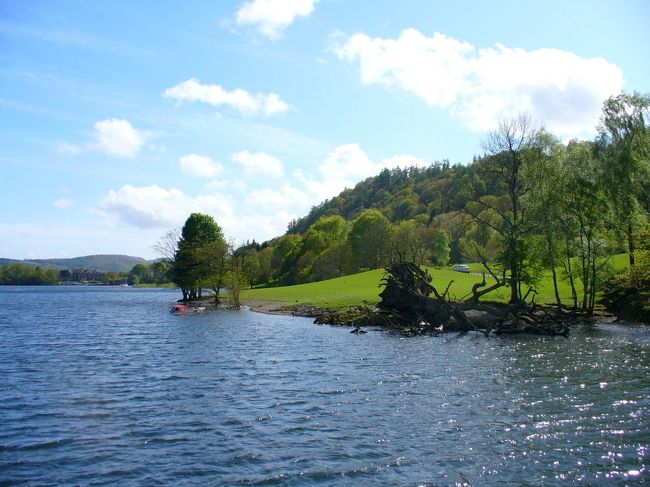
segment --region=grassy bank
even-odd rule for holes
[[[383,268],[366,272],[318,282],[290,286],[247,290],[242,292],[242,299],[278,301],[288,304],[310,304],[322,307],[342,307],[365,304],[376,304],[379,300],[380,282],[384,273]],[[450,281],[454,281],[450,289],[450,296],[455,299],[460,299],[471,294],[472,285],[481,281],[481,276],[456,272],[449,268],[429,268],[433,285],[442,293]],[[552,280],[549,275],[544,278],[538,287],[538,295],[536,299],[537,303],[555,303],[555,299]],[[509,297],[509,289],[502,288],[486,295],[482,299],[506,302]],[[569,283],[559,282],[560,297],[566,304],[570,304],[571,294]],[[627,262],[627,255],[621,254],[613,257],[611,263],[615,269],[623,269]],[[481,264],[471,264],[472,269],[479,271]]]

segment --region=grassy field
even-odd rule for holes
[[[263,288],[242,291],[242,299],[257,299],[284,302],[288,304],[311,304],[323,307],[343,307],[362,304],[376,304],[379,300],[380,282],[384,273],[383,268],[366,272],[318,282],[283,287]],[[450,288],[450,296],[455,299],[460,299],[470,294],[472,285],[481,281],[481,277],[473,274],[466,274],[453,271],[451,268],[428,268],[432,278],[432,284],[442,293],[450,281],[454,281]],[[539,286],[537,299],[538,303],[555,303],[552,280],[549,275]],[[502,288],[484,296],[484,300],[506,301],[509,297],[509,289]],[[612,257],[611,263],[615,269],[623,269],[627,263],[627,254],[622,254]],[[571,298],[570,285],[560,280],[560,296],[568,305]],[[470,264],[473,270],[480,271],[481,264]]]

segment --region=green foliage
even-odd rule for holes
[[[193,212],[186,221],[181,231],[181,237],[178,243],[174,261],[171,268],[172,281],[181,288],[184,299],[191,299],[201,297],[203,288],[206,287],[214,290],[217,296],[224,282],[227,265],[227,260],[229,247],[225,240],[221,229],[211,216]]]
[[[407,220],[401,222],[395,226],[392,235],[392,261],[405,261],[423,265],[428,261],[429,253],[429,248],[425,245],[423,233],[415,220]]]
[[[145,264],[136,264],[129,273],[129,279],[134,285],[143,284],[148,284],[156,282],[153,271],[152,266]]]
[[[49,285],[56,284],[59,280],[59,272],[53,269],[44,270],[39,267],[32,267],[21,263],[5,265],[0,267],[0,285]]]
[[[233,252],[233,259],[235,259],[238,270],[240,271],[241,277],[237,282],[245,282],[251,286],[259,272],[260,264],[258,258],[258,254],[254,247],[241,247]]]
[[[389,262],[392,231],[391,225],[387,218],[377,209],[369,209],[363,211],[353,222],[348,238],[354,257],[359,268],[366,268],[375,269],[384,266]]]
[[[593,312],[597,296],[610,271],[612,253],[625,249],[633,256],[641,236],[640,229],[650,216],[650,178],[647,117],[650,100],[646,95],[620,95],[605,102],[598,140],[591,142],[572,141],[566,146],[546,130],[535,128],[527,117],[503,121],[485,140],[485,154],[466,166],[450,164],[446,161],[419,168],[387,169],[313,208],[306,217],[292,221],[285,235],[259,245],[254,242],[235,251],[229,269],[237,269],[236,281],[254,285],[281,286],[343,277],[361,270],[379,268],[397,259],[435,266],[479,261],[491,270],[490,277],[508,285],[484,296],[513,302],[526,298],[532,288],[539,300]],[[212,278],[219,274],[221,250],[205,248],[197,254],[192,243],[214,233],[214,223],[192,214],[183,230],[176,254],[175,282],[192,282],[199,266]],[[644,274],[640,271],[630,270],[631,277]],[[455,280],[464,281],[468,278],[453,274]],[[204,286],[206,279],[197,280]]]
[[[425,244],[429,243],[429,248],[431,260],[432,263],[437,266],[445,266],[449,263],[451,252],[450,242],[451,240],[449,233],[444,230],[432,230],[427,228],[425,234],[426,235],[431,235],[429,239],[425,238]]]
[[[647,212],[648,208],[644,211],[641,204],[647,202],[650,177],[650,128],[647,124],[650,113],[650,96],[636,93],[624,93],[611,97],[604,103],[597,143],[600,158],[603,162],[605,187],[608,197],[612,203],[617,229],[627,240],[630,265],[635,265],[636,242],[641,221]]]

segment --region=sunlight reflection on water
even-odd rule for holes
[[[406,338],[377,330],[358,337],[344,328],[312,325],[308,319],[225,311],[189,316],[171,316],[168,305],[177,297],[172,291],[113,288],[56,288],[1,288],[0,297],[0,480],[12,483],[85,483],[296,484],[448,484],[468,482],[477,485],[500,483],[541,485],[569,482],[602,483],[647,478],[650,419],[650,334],[646,328],[613,326],[590,332],[574,330],[569,338],[456,336]]]

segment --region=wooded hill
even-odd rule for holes
[[[293,284],[328,279],[401,261],[438,266],[463,262],[479,262],[489,270],[474,299],[498,286],[509,288],[511,303],[533,298],[538,281],[550,276],[557,291],[559,281],[566,281],[572,289],[572,303],[562,303],[589,312],[593,310],[597,293],[611,274],[610,255],[622,252],[629,254],[630,272],[636,268],[634,282],[644,282],[646,274],[650,275],[648,225],[650,213],[650,136],[647,123],[650,98],[646,95],[624,93],[606,101],[595,141],[571,141],[566,145],[549,132],[534,126],[526,116],[503,121],[482,141],[486,153],[466,165],[444,162],[425,167],[385,170],[313,208],[307,216],[291,222],[285,235],[264,243],[250,242],[233,252],[248,284]]]
[[[32,267],[39,267],[45,269],[63,270],[84,269],[92,269],[101,272],[128,272],[137,264],[144,264],[149,263],[144,258],[122,255],[103,254],[101,255],[93,255],[71,258],[18,260],[12,259],[0,258],[0,265],[23,264]]]

